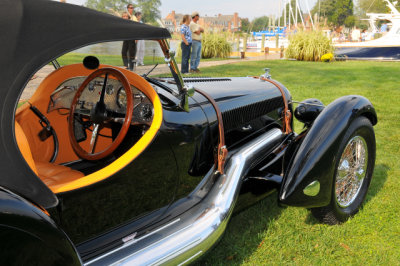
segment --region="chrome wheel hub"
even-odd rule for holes
[[[366,141],[360,136],[355,136],[348,142],[342,154],[337,171],[335,186],[336,201],[340,207],[345,208],[351,205],[357,197],[359,193],[363,183],[366,174],[368,158],[368,151]]]

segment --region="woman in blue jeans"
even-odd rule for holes
[[[182,39],[181,46],[182,54],[181,69],[181,73],[184,74],[189,73],[189,60],[191,51],[192,39],[192,34],[190,30],[189,25],[191,20],[189,15],[184,15],[183,17],[181,29],[181,35]]]

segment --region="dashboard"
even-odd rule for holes
[[[115,121],[120,122],[125,116],[127,105],[127,98],[125,90],[120,81],[109,77],[106,86],[104,101],[108,112],[112,114]],[[70,109],[74,97],[79,87],[87,77],[75,77],[60,83],[50,97],[50,101],[47,112],[57,110]],[[146,124],[150,125],[153,119],[154,110],[151,102],[144,93],[139,90],[135,86],[131,85],[134,107],[133,116],[131,124]],[[83,91],[77,102],[76,111],[77,112],[83,115],[90,115],[91,111],[99,100],[103,85],[104,78],[98,77],[93,79]]]

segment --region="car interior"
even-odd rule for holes
[[[125,69],[101,64],[98,69],[94,71],[85,67],[83,63],[64,66],[55,70],[42,81],[30,99],[26,101],[21,101],[15,113],[15,137],[21,153],[32,170],[54,193],[58,193],[72,190],[93,184],[109,177],[134,160],[151,142],[161,125],[162,117],[162,110],[160,101],[154,89],[143,77]]]

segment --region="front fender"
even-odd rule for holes
[[[59,229],[55,222],[40,209],[21,197],[11,192],[0,187],[0,265],[80,265],[81,261],[75,248],[63,231]]]
[[[330,204],[333,178],[335,174],[335,168],[338,158],[338,151],[340,143],[346,131],[352,122],[359,116],[366,116],[374,126],[377,122],[377,118],[375,110],[370,101],[361,96],[345,96],[336,100],[327,106],[320,114],[315,121],[294,155],[290,156],[291,160],[288,167],[285,172],[279,196],[280,202],[286,205],[306,207],[321,207]],[[318,181],[320,185],[320,189],[315,196],[308,196],[304,194],[303,190],[314,181]]]

